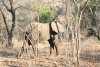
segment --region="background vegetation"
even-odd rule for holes
[[[41,6],[38,2],[36,5],[40,7],[36,7],[36,8],[39,13],[39,22],[42,23],[46,23],[52,20],[54,16],[54,7],[52,6],[47,6],[46,3],[42,3]],[[37,17],[35,19],[38,23],[38,17]]]
[[[67,28],[65,32],[61,35],[63,40],[66,44],[62,45],[61,44],[59,45],[63,47],[61,49],[62,53],[61,57],[66,55],[68,63],[65,61],[68,65],[64,65],[66,66],[70,66],[71,63],[73,66],[73,62],[75,62],[78,64],[75,66],[79,65],[79,61],[77,60],[82,60],[80,61],[86,63],[86,67],[87,66],[88,66],[87,64],[93,65],[97,65],[96,63],[99,62],[100,64],[100,58],[99,60],[100,52],[99,54],[100,50],[99,48],[100,42],[100,5],[100,0],[58,0],[37,0],[39,1],[35,0],[0,0],[0,46],[2,47],[3,51],[0,51],[1,55],[3,52],[4,51],[6,51],[6,45],[9,44],[9,36],[11,36],[9,33],[11,32],[12,34],[12,40],[11,38],[13,45],[23,44],[21,43],[19,44],[20,41],[23,41],[23,32],[26,27],[29,23],[38,21],[38,17],[40,23],[46,23],[50,21],[52,21],[52,19],[59,15],[63,15],[66,16],[66,22]],[[45,56],[48,56],[48,53],[45,53]],[[5,21],[4,19],[6,19],[6,23]],[[95,61],[95,64],[94,62],[91,61]],[[55,64],[57,65],[56,61]],[[62,62],[61,65],[63,66]],[[13,19],[14,17],[15,19],[15,20]],[[61,61],[63,60],[61,59],[60,59]],[[58,63],[60,63],[59,60]],[[14,12],[15,9],[15,14]],[[64,47],[64,51],[63,49]],[[7,9],[8,8],[10,9]],[[65,59],[66,61],[66,58]]]

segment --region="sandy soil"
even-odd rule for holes
[[[35,56],[32,51],[31,46],[28,48],[28,53],[23,52],[22,56],[20,58],[16,58],[15,56],[20,49],[22,45],[22,42],[20,41],[18,42],[16,41],[14,42],[15,44],[13,49],[7,49],[3,48],[1,49],[0,47],[0,67],[76,67],[76,63],[75,65],[73,58],[73,53],[72,49],[73,49],[71,44],[69,43],[68,42],[67,51],[68,55],[66,58],[66,43],[59,43],[59,45],[60,55],[56,56],[55,54],[55,50],[54,53],[54,55],[50,56],[50,49],[48,43],[48,42],[38,44],[38,56]],[[98,42],[96,38],[88,38],[84,40],[83,39],[82,43],[80,55],[79,62],[80,67],[100,67],[100,49],[99,40]],[[90,42],[91,41],[93,42]]]

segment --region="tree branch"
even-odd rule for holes
[[[12,2],[14,0],[8,0],[10,1],[11,11],[13,11],[13,7]]]
[[[2,14],[5,25],[6,27],[8,35],[9,33],[9,32],[7,24],[5,17],[5,16],[0,8],[1,15]]]
[[[23,8],[33,11],[35,9],[31,9],[27,7],[23,7],[22,5]]]
[[[18,6],[20,7],[17,7],[13,10],[15,11],[19,8],[23,6]]]
[[[87,1],[81,12],[79,20],[78,27],[80,26],[80,23],[83,12],[87,5],[89,1],[90,0],[87,0]]]
[[[4,0],[2,0],[3,4],[10,13],[11,11],[6,5],[4,2]]]
[[[77,1],[75,0],[74,1],[77,5]]]
[[[93,17],[93,13],[92,9],[89,4],[88,5],[89,7],[92,15]]]

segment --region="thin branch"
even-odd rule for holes
[[[11,5],[12,5],[12,1],[14,0],[9,0]]]
[[[4,0],[2,0],[3,4],[10,13],[11,11],[8,7],[7,5],[6,7],[6,3],[5,5]]]
[[[26,8],[28,7],[20,6],[23,8],[33,11],[35,9]]]
[[[13,8],[12,1],[14,0],[9,0],[10,2],[11,10],[12,12]]]
[[[84,1],[84,2],[81,3],[83,4],[87,1],[85,0]]]
[[[27,35],[25,33],[23,29],[17,25],[15,26],[20,29],[24,34],[25,35],[26,35],[26,36],[32,44],[34,43],[30,40],[29,35]],[[32,34],[31,32],[30,36]]]
[[[92,16],[93,14],[93,13],[92,9],[88,3],[88,7],[89,6]]]
[[[20,27],[18,25],[14,25],[21,30],[23,32],[25,31]]]
[[[7,32],[9,35],[9,32],[7,24],[5,17],[5,16],[0,8],[0,11],[3,17],[4,22],[6,26]]]
[[[74,1],[77,5],[77,1],[75,0]]]
[[[15,12],[18,8],[23,7],[21,6],[20,6],[14,9]]]
[[[87,1],[81,12],[79,20],[78,27],[80,26],[80,23],[83,12],[87,5],[89,1],[90,0],[87,0]]]

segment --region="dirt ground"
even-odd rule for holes
[[[23,52],[22,56],[20,58],[16,58],[15,56],[20,49],[22,45],[22,41],[18,41],[14,40],[13,43],[14,41],[14,45],[13,49],[5,49],[4,46],[1,48],[0,49],[0,67],[76,67],[76,64],[74,63],[73,56],[73,48],[70,42],[68,43],[67,48],[67,54],[68,54],[66,58],[66,43],[60,42],[59,45],[60,55],[56,56],[55,54],[55,50],[54,52],[54,55],[50,56],[50,47],[49,49],[50,45],[49,47],[48,42],[43,43],[39,43],[38,46],[38,56],[35,56],[32,51],[31,46],[28,48],[28,53]],[[81,41],[82,42],[80,50],[81,50],[80,52],[79,63],[79,67],[100,67],[100,44],[99,46],[100,42],[94,37],[90,37],[92,38],[88,38]]]

